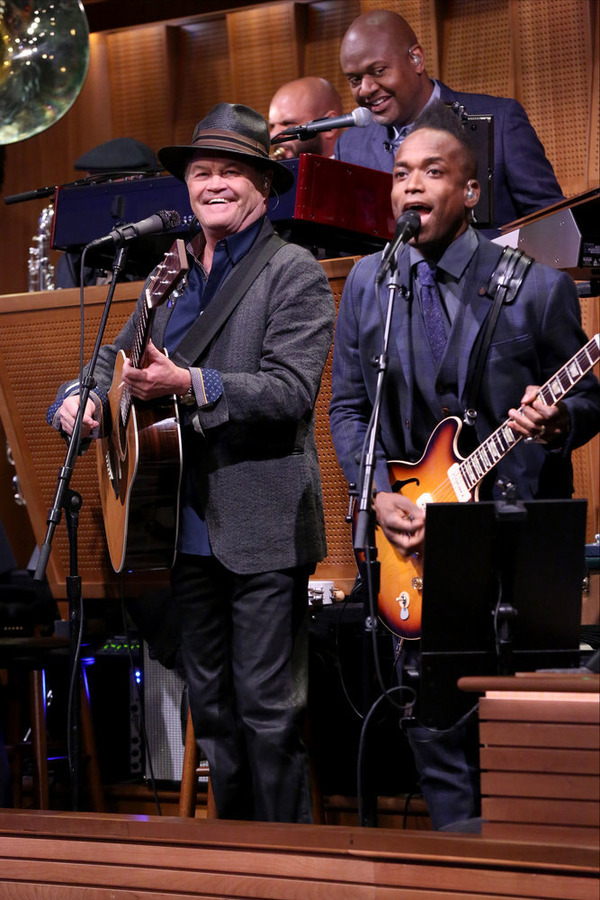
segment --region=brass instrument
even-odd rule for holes
[[[46,4],[29,0],[0,0],[0,146],[24,140],[50,127],[69,110],[82,88],[89,64],[89,28],[81,0],[52,0]],[[54,209],[51,204],[42,211],[29,253],[28,266],[29,291],[55,289],[54,269],[49,260],[51,228]]]
[[[0,145],[14,143],[30,137],[50,127],[69,110],[82,88],[89,64],[89,28],[81,0],[54,0],[45,4],[29,0],[0,0]]]
[[[17,474],[16,473],[16,467],[10,446],[7,439],[5,444],[6,456],[9,465],[15,468],[15,473],[12,478],[13,499],[18,506],[26,506],[27,504],[22,492],[20,482]]]
[[[28,288],[30,292],[34,291],[55,290],[54,268],[49,259],[51,229],[54,212],[54,207],[51,203],[43,209],[38,221],[38,232],[34,235],[32,245],[29,250],[28,269]]]

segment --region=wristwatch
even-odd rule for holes
[[[185,393],[179,397],[179,401],[182,405],[187,406],[191,406],[195,405],[196,401],[195,394],[194,395],[193,385],[190,385],[189,389]]]

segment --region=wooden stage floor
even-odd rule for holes
[[[598,853],[596,848],[492,839],[480,836],[334,826],[310,826],[198,820],[170,817],[18,810],[0,810],[0,897],[4,900],[185,900],[192,898],[263,898],[287,900],[366,900],[370,898],[437,900],[547,898],[553,900],[598,900]]]

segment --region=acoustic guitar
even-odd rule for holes
[[[182,469],[182,448],[178,409],[175,396],[144,402],[134,398],[123,384],[122,372],[126,354],[121,350],[116,359],[112,384],[108,394],[111,418],[111,427],[108,436],[97,441],[97,466],[100,496],[110,560],[115,571],[131,570],[142,571],[169,568],[173,563],[176,549],[179,509],[179,493]],[[154,311],[171,293],[188,267],[184,241],[178,238],[159,265],[145,290],[141,313],[129,358],[132,365],[140,369],[149,338]]]
[[[460,456],[456,447],[463,424],[456,416],[445,419],[434,429],[421,459],[414,463],[399,461],[388,461],[388,470],[392,491],[400,492],[422,508],[432,502],[472,502],[478,499],[479,485],[485,476],[522,438],[510,429],[508,419],[466,458]],[[380,569],[380,583],[378,599],[378,613],[381,620],[395,635],[407,639],[420,638],[423,583],[423,561],[421,553],[417,552],[407,558],[401,555],[385,537],[381,528],[376,527],[375,541]],[[597,334],[566,363],[539,391],[538,397],[545,405],[554,405],[600,360],[600,334]]]

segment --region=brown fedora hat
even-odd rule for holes
[[[262,171],[269,169],[273,171],[273,188],[280,194],[286,191],[293,185],[294,179],[293,175],[285,166],[269,158],[270,138],[267,121],[257,112],[248,106],[221,102],[213,107],[204,119],[197,124],[194,131],[191,144],[165,147],[158,151],[158,157],[163,166],[176,177],[183,182],[187,165],[194,153],[203,150],[237,156]]]

